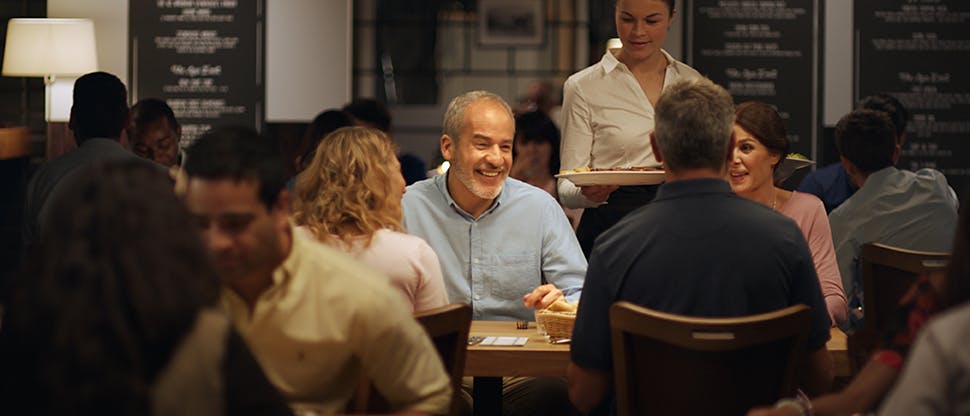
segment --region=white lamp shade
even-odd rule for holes
[[[94,23],[89,19],[32,18],[28,19],[17,18],[9,20],[1,75],[11,76],[81,75],[97,70],[97,55],[95,42]]]

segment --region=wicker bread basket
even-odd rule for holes
[[[537,325],[544,329],[548,336],[555,338],[571,338],[576,316],[576,312],[558,312],[547,310],[539,310],[536,314]]]

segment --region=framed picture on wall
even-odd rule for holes
[[[538,46],[543,44],[545,28],[545,16],[542,0],[478,0],[479,44],[486,46]]]

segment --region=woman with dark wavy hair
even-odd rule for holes
[[[189,213],[174,194],[172,181],[162,173],[136,162],[117,162],[83,168],[61,184],[66,187],[56,200],[48,201],[48,221],[7,306],[0,331],[0,414],[221,414],[226,413],[289,414],[284,401],[266,379],[255,360],[215,306],[218,293],[218,280]]]
[[[294,203],[294,216],[302,231],[310,233],[321,242],[339,248],[387,275],[391,284],[401,292],[413,311],[432,309],[448,303],[438,257],[422,238],[403,233],[401,200],[405,191],[405,183],[396,154],[395,145],[387,135],[380,130],[363,127],[343,127],[331,133],[320,143],[310,164],[297,181]]]

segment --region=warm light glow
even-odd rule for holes
[[[606,50],[621,48],[622,47],[622,43],[620,39],[618,38],[612,38],[607,41],[606,46]]]
[[[37,76],[80,75],[97,70],[97,56],[93,21],[89,19],[25,19],[18,18],[9,20],[2,69],[3,76]]]
[[[45,77],[45,121],[66,121],[65,108],[70,110],[73,81],[67,84],[68,92],[66,96],[58,91],[65,88],[56,88],[60,83],[55,83],[56,77],[77,77],[84,74],[97,71],[97,55],[93,22],[89,19],[35,18],[17,18],[9,19],[2,68],[2,76]]]
[[[447,172],[451,164],[447,161],[445,161],[436,169],[438,174],[443,174]]]

